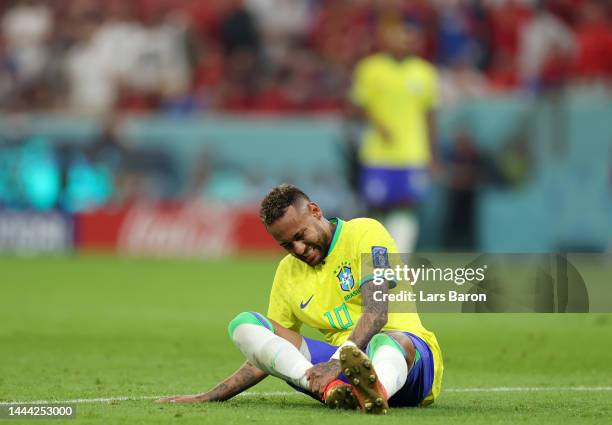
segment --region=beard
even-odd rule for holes
[[[323,224],[317,223],[315,224],[317,236],[316,241],[309,242],[307,243],[308,249],[304,254],[296,257],[311,266],[315,266],[321,263],[327,255],[330,243],[330,239],[325,231]]]

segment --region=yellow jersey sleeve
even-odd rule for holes
[[[293,312],[287,300],[286,296],[283,295],[287,293],[286,285],[288,281],[290,269],[287,261],[283,260],[280,263],[276,271],[275,276],[270,295],[267,317],[277,322],[282,326],[295,331],[299,332],[302,324],[297,318]]]
[[[357,240],[357,249],[360,254],[359,262],[360,260],[359,268],[362,272],[359,286],[373,278],[373,267],[381,267],[385,260],[390,267],[389,261],[393,262],[393,258],[389,259],[389,254],[397,254],[398,252],[395,242],[385,227],[377,221],[372,219],[363,219],[363,223],[359,223],[363,227],[363,231]]]

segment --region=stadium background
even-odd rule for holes
[[[423,30],[423,56],[436,64],[440,74],[441,101],[438,126],[443,172],[419,212],[422,223],[418,249],[434,251],[538,252],[567,251],[609,253],[612,236],[612,31],[610,2],[590,0],[465,0],[262,0],[226,1],[152,0],[126,1],[61,0],[47,1],[0,1],[0,305],[0,401],[167,394],[203,390],[231,371],[240,358],[225,337],[224,325],[238,310],[263,309],[279,250],[258,222],[257,203],[270,187],[285,180],[301,186],[328,214],[349,218],[366,214],[354,190],[355,151],[361,125],[346,118],[346,94],[355,62],[375,49],[375,33],[386,25],[399,21],[418,24]],[[597,336],[610,330],[610,315],[550,317],[499,316],[486,319],[429,315],[423,321],[437,333],[448,358],[449,388],[496,386],[610,386],[606,341]],[[528,394],[446,393],[446,406],[418,416],[442,421],[467,402],[474,408],[469,421],[505,421],[508,410],[534,422],[569,417],[591,417],[595,422],[608,415],[602,393],[558,393],[541,398]],[[126,402],[110,413],[105,407],[83,407],[93,422],[115,415],[151,423],[156,415],[183,415],[176,409],[161,412],[139,402]],[[259,404],[287,408],[294,398],[272,399],[260,396]],[[245,398],[233,406],[246,406],[251,415],[270,414]],[[215,407],[205,408],[217,420],[240,420]],[[567,366],[581,355],[580,343],[591,344],[585,362]],[[314,415],[306,401],[299,401],[296,413]],[[566,329],[575,332],[572,347],[565,347]],[[283,391],[284,387],[266,381],[264,389]],[[477,361],[484,346],[493,355]],[[197,420],[197,409],[184,414]],[[522,348],[536,340],[539,347]]]

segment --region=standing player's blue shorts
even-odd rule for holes
[[[378,208],[389,208],[417,203],[423,200],[430,191],[431,184],[431,180],[428,168],[392,168],[370,167],[362,167],[360,177],[359,186],[360,194],[368,206]]]
[[[388,400],[390,407],[414,407],[419,405],[426,397],[430,392],[433,384],[434,374],[434,369],[433,356],[429,347],[424,341],[415,335],[408,332],[402,332],[411,339],[420,356],[416,356],[417,360],[409,371],[407,380],[403,387]],[[329,361],[332,355],[334,354],[338,347],[319,340],[303,337],[308,347],[311,357],[311,363],[314,365]],[[318,397],[300,388],[290,384],[296,390],[307,394],[318,400]],[[343,381],[349,383],[349,381],[343,373],[338,377]]]

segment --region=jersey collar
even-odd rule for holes
[[[395,58],[394,56],[389,53],[384,53],[385,57],[391,62],[394,64],[399,65],[407,63],[413,60],[416,57],[413,55],[408,55],[400,59]]]
[[[328,220],[332,223],[336,224],[336,227],[334,231],[330,245],[327,254],[328,257],[332,252],[333,248],[334,248],[340,235],[344,222],[342,219],[335,217]]]

